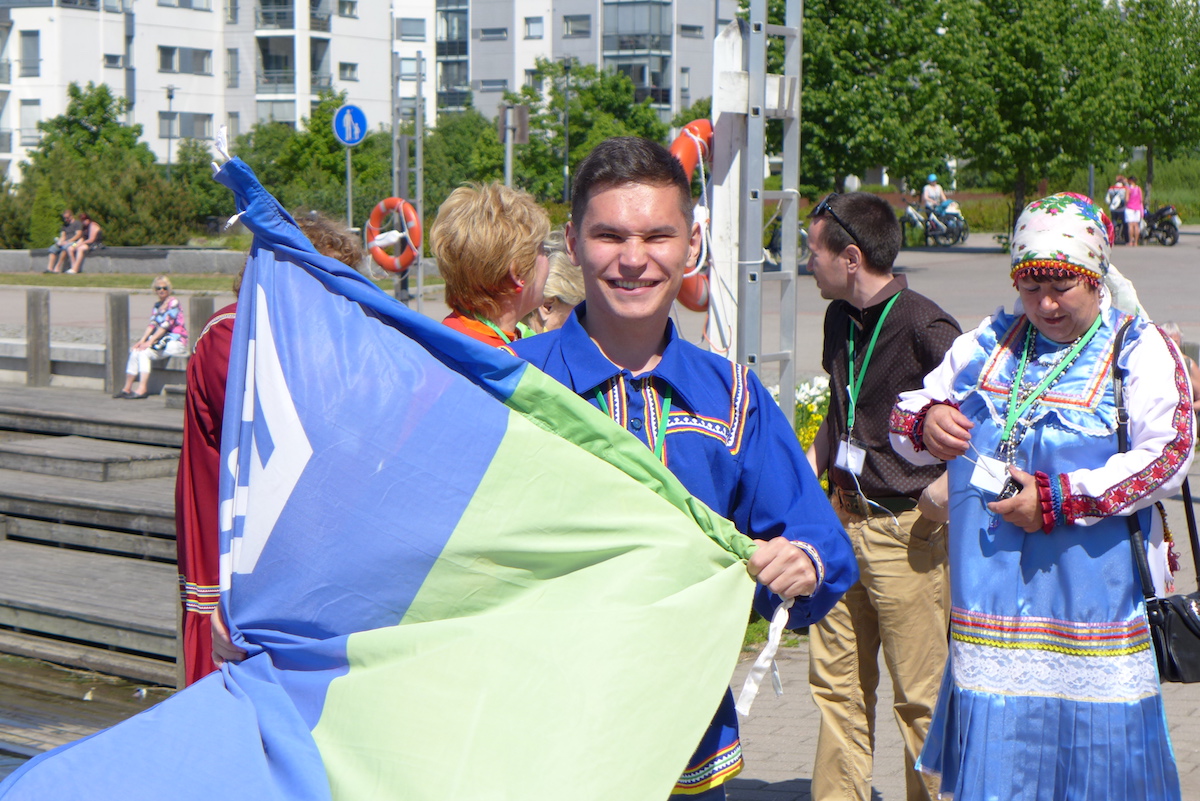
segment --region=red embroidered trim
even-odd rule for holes
[[[925,418],[930,408],[935,405],[947,405],[957,409],[960,404],[947,400],[941,401],[930,401],[917,412],[910,412],[897,407],[893,408],[889,421],[889,432],[908,437],[916,452],[926,451],[923,441]]]
[[[1054,505],[1050,485],[1050,477],[1044,472],[1038,471],[1034,473],[1042,514],[1043,525],[1041,530],[1048,535],[1053,530],[1055,523]]]
[[[1173,426],[1178,435],[1164,448],[1163,454],[1140,472],[1111,487],[1099,497],[1070,494],[1070,486],[1064,487],[1062,513],[1067,523],[1073,523],[1084,517],[1107,517],[1117,514],[1156,489],[1177,472],[1193,445],[1193,413],[1190,405],[1186,371],[1175,348],[1167,346],[1176,364],[1175,383],[1179,399],[1173,415]],[[1112,369],[1116,369],[1115,358]]]

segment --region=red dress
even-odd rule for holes
[[[219,596],[219,476],[221,435],[231,341],[237,303],[221,308],[208,322],[196,342],[195,350],[188,363],[183,442],[176,487],[176,536],[181,602],[183,606],[183,655],[185,667],[185,684],[189,685],[213,671],[210,616],[216,609]]]

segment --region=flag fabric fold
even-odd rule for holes
[[[751,542],[691,496],[642,444],[561,385],[508,354],[477,343],[409,310],[352,270],[316,252],[245,164],[234,158],[216,176],[235,193],[242,221],[254,234],[231,351],[221,476],[222,610],[248,656],[121,725],[33,760],[0,785],[2,799],[254,799],[523,799],[666,799],[723,696],[738,655],[754,589],[743,564]]]

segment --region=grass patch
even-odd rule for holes
[[[763,618],[756,613],[752,613],[743,641],[743,650],[756,650],[767,642],[769,630],[769,621]],[[798,647],[802,641],[802,636],[807,636],[807,628],[797,631],[784,630],[781,640],[781,647]]]

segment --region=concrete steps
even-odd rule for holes
[[[180,452],[169,448],[98,440],[72,435],[60,437],[33,437],[0,443],[0,469],[5,469],[103,482],[175,476]]]
[[[113,399],[89,390],[0,386],[0,651],[152,682],[176,684],[178,595],[174,511],[174,490],[183,412],[156,404]]]

